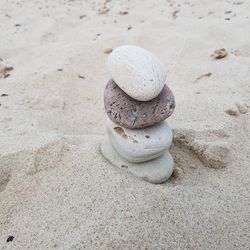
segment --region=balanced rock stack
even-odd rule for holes
[[[164,66],[153,54],[148,51],[138,47],[129,45],[116,48],[109,56],[108,61],[108,66],[112,79],[107,83],[104,94],[104,103],[105,109],[110,119],[106,125],[107,136],[102,143],[101,148],[102,153],[106,159],[119,168],[125,169],[136,176],[152,183],[164,183],[171,175],[174,168],[174,162],[168,150],[172,142],[172,131],[165,119],[169,117],[173,112],[175,107],[174,97],[170,89],[165,85],[166,75],[166,71]]]

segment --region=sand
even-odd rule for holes
[[[250,215],[250,121],[249,117],[250,93],[250,2],[246,0],[208,1],[168,1],[164,0],[132,1],[32,1],[25,0],[15,1],[1,0],[0,11],[0,120],[0,249],[228,249],[249,249]],[[167,65],[168,74],[167,83],[176,97],[176,110],[168,120],[175,133],[174,143],[171,149],[176,169],[170,180],[162,185],[154,185],[138,179],[125,171],[115,168],[103,158],[100,152],[100,143],[105,135],[104,124],[107,118],[103,105],[103,90],[109,78],[106,62],[109,50],[123,44],[134,44],[152,51]],[[211,57],[214,51],[225,48],[228,56],[220,59]],[[12,241],[7,242],[8,236],[15,236]]]

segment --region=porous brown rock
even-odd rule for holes
[[[159,95],[155,98],[149,101],[144,102],[136,100],[129,96],[111,79],[107,84],[104,93],[104,103],[105,109],[110,119],[115,123],[123,127],[132,129],[149,127],[162,121],[169,117],[173,112],[175,107],[175,103],[173,94],[171,90],[165,85]]]

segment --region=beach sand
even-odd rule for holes
[[[250,0],[204,1],[189,0],[185,1],[158,0],[144,1],[62,1],[23,0],[17,1],[1,0],[0,7],[0,212],[0,249],[205,249],[249,249],[250,241],[250,117]],[[100,144],[105,135],[104,124],[107,118],[103,105],[103,93],[105,85],[110,78],[106,63],[110,50],[123,44],[133,44],[149,50],[158,56],[167,66],[167,83],[176,97],[176,110],[168,120],[175,134],[174,141],[171,151],[175,162],[175,172],[169,181],[161,185],[150,184],[112,166],[100,153]],[[223,58],[216,58],[214,51],[224,48],[228,54]]]

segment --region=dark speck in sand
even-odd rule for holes
[[[176,18],[178,13],[179,13],[179,10],[176,10],[172,13],[172,17],[175,18]]]
[[[15,237],[13,236],[9,236],[7,239],[7,243],[10,242],[12,242],[13,241]]]
[[[85,79],[85,76],[79,74],[78,77],[82,79]]]
[[[238,116],[238,112],[236,110],[232,109],[227,109],[229,110],[225,110],[225,113],[231,116]]]
[[[122,15],[127,15],[128,13],[128,11],[120,11],[119,14]]]
[[[196,79],[197,81],[203,78],[206,78],[211,76],[213,74],[210,72],[208,73],[203,74],[196,78],[198,79]]]
[[[213,57],[215,59],[221,59],[227,56],[228,54],[225,48],[223,48],[215,50],[213,54],[210,56]]]

